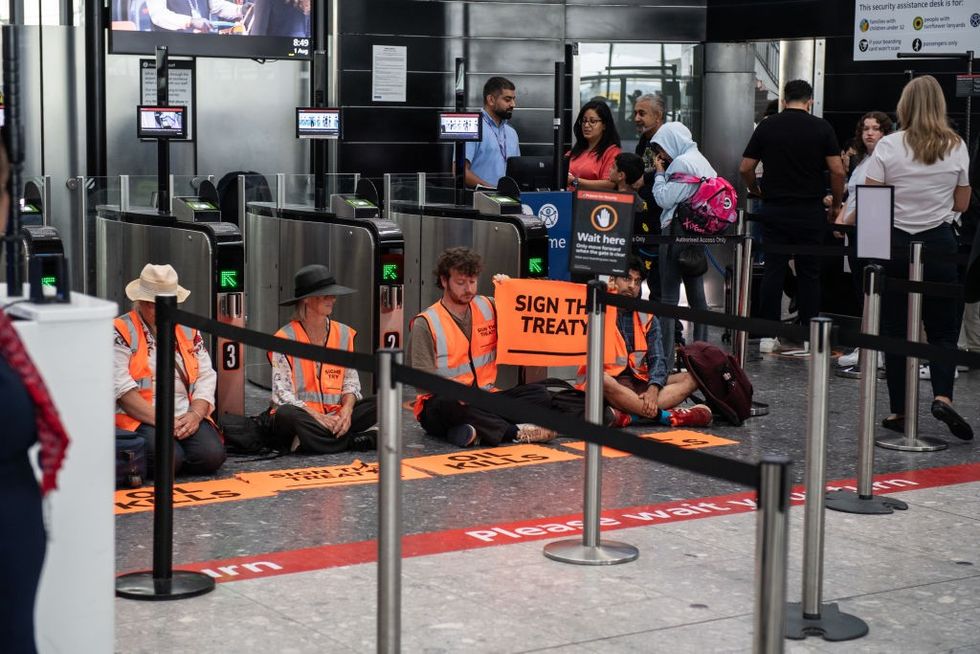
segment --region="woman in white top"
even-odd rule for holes
[[[970,192],[968,177],[969,157],[964,142],[948,124],[945,101],[941,87],[932,76],[914,78],[905,86],[897,107],[897,117],[903,129],[880,139],[867,166],[865,183],[871,185],[890,185],[894,187],[894,225],[891,244],[906,251],[910,242],[924,242],[924,279],[929,282],[957,283],[956,263],[957,242],[951,224],[957,214],[968,207]],[[973,438],[972,428],[952,407],[955,365],[932,360],[930,368],[934,397],[931,409],[933,416],[945,423],[953,435],[966,441]],[[955,350],[958,336],[958,319],[955,302],[926,295],[923,302],[923,319],[928,341],[932,345]],[[904,432],[905,356],[885,355],[891,414],[881,422],[885,428]],[[906,335],[907,295],[888,293],[882,297],[881,332],[886,336],[902,338]],[[908,279],[908,264],[899,257],[885,263],[888,277]]]

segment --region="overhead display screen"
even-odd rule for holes
[[[340,110],[335,108],[296,108],[296,137],[301,138],[326,139],[340,139],[341,128],[340,119]]]
[[[131,2],[111,2],[110,52],[118,54],[153,54],[157,46],[168,46],[170,55],[253,58],[309,59],[311,50],[311,0],[135,0]]]
[[[481,113],[472,113],[440,112],[439,117],[439,128],[438,139],[446,141],[479,141],[482,137]]]

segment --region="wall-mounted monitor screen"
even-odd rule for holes
[[[438,138],[442,141],[478,141],[482,139],[482,128],[481,113],[439,112],[439,127]]]
[[[341,134],[340,110],[336,108],[296,108],[296,138],[327,139],[339,139]]]
[[[186,134],[186,106],[153,106],[139,105],[137,109],[137,137],[143,139],[176,138],[184,138]]]
[[[170,55],[255,58],[309,59],[311,50],[311,3],[306,0],[110,0],[111,21],[109,41],[110,53],[123,54],[154,54],[156,46],[168,46]]]

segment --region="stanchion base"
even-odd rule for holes
[[[548,558],[560,562],[584,565],[611,565],[635,561],[639,555],[639,550],[631,545],[614,541],[601,541],[596,547],[584,545],[582,539],[567,539],[548,543],[543,549],[544,555]]]
[[[769,414],[769,405],[765,403],[753,401],[750,411],[750,416],[753,417],[767,415]]]
[[[907,510],[908,506],[905,502],[886,496],[874,496],[863,498],[854,491],[844,490],[839,490],[825,493],[825,507],[837,511],[859,514],[891,514],[896,510]]]
[[[948,443],[941,439],[930,437],[919,437],[915,439],[910,443],[906,437],[902,436],[896,436],[880,439],[876,439],[875,444],[880,447],[888,449],[910,452],[928,452],[944,450],[948,447]]]
[[[140,572],[123,575],[116,578],[116,596],[127,599],[151,601],[160,601],[182,599],[203,595],[215,589],[215,579],[205,574],[191,571],[179,571],[173,571],[171,579],[155,579],[152,572]]]
[[[855,639],[865,636],[869,630],[868,625],[858,617],[840,612],[837,603],[823,604],[820,608],[820,615],[813,617],[803,615],[802,603],[789,603],[786,609],[786,638],[797,640],[802,640],[811,635],[818,635],[828,641],[843,641]]]

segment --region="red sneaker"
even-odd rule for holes
[[[699,404],[692,407],[686,408],[676,408],[669,411],[669,419],[671,426],[678,427],[701,427],[708,426],[712,423],[713,417],[711,409],[707,406],[703,404]]]
[[[630,425],[631,421],[631,416],[626,412],[614,408],[610,408],[613,416],[613,419],[610,426],[621,429]]]

